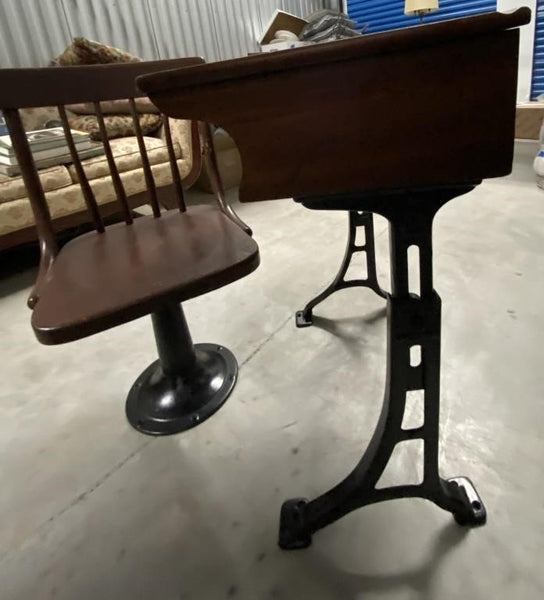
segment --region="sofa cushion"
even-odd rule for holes
[[[44,192],[48,192],[70,186],[73,182],[67,168],[63,164],[38,171]],[[25,186],[21,176],[11,177],[0,175],[0,204],[27,197]]]
[[[135,125],[132,116],[121,114],[115,115],[104,115],[104,123],[106,130],[106,134],[108,138],[114,138],[132,136],[136,134]],[[98,119],[96,115],[78,115],[68,121],[73,129],[88,132],[92,140],[102,140],[102,136],[99,125]],[[155,131],[162,125],[162,116],[157,114],[140,114],[138,117],[141,130],[144,136]]]
[[[137,139],[136,137],[129,137],[110,140],[110,144],[118,170],[121,173],[141,168],[142,162]],[[99,156],[87,159],[82,162],[86,176],[90,180],[99,178],[109,176],[110,171],[107,159],[103,154]],[[144,137],[145,146],[148,152],[149,163],[152,165],[169,162],[167,147],[161,139],[148,137]],[[79,182],[74,165],[72,163],[68,168],[70,174],[73,182]],[[178,144],[174,144],[174,151],[176,158],[181,158],[181,152]]]
[[[51,169],[61,169],[70,179],[71,185],[46,192],[46,198],[53,219],[85,211],[85,204],[79,185],[72,182],[74,169],[71,175],[65,167],[52,167]],[[26,196],[19,199],[12,199],[13,195],[4,202],[0,202],[0,236],[33,226],[34,220],[29,200]],[[188,175],[192,167],[193,159],[191,131],[191,122],[183,120],[169,119],[172,137],[175,142],[176,154],[182,157],[177,160],[178,169],[182,179]],[[89,182],[99,204],[106,204],[116,200],[109,170],[103,171],[107,162],[102,156],[86,160],[90,163],[103,162],[101,170],[96,173],[108,173]],[[147,190],[147,188],[142,168],[121,172],[120,176],[128,196]],[[151,166],[157,189],[171,184],[172,180],[170,164],[167,160]],[[164,127],[162,127],[158,138],[145,138],[146,147],[156,151],[153,161],[160,155],[159,149],[165,147]],[[130,154],[130,149],[137,155],[129,160],[140,161],[136,137],[128,143],[132,146],[124,151],[118,150],[113,153]],[[126,140],[120,139],[110,141],[112,147],[123,146]],[[21,180],[19,189],[25,191]],[[127,160],[125,156],[121,161],[117,159],[119,163]],[[12,181],[18,178],[8,178]]]
[[[100,107],[101,111],[104,115],[113,114],[132,114],[129,100],[121,100],[100,101]],[[96,115],[95,103],[90,102],[84,103],[66,105],[66,109],[78,115]],[[140,97],[134,99],[137,113],[160,113],[159,109],[146,97]]]
[[[136,194],[147,190],[147,186],[143,169],[144,168],[140,168],[120,173],[120,177],[122,182],[127,196],[132,196]],[[112,183],[111,176],[95,178],[89,182],[95,196],[99,204],[116,201],[116,195]],[[172,184],[172,176],[171,167],[169,162],[162,162],[151,166],[152,175],[157,188],[166,186]],[[190,163],[186,160],[180,158],[177,162],[178,170],[182,179],[187,176],[190,168]]]
[[[85,203],[79,184],[73,184],[69,186],[51,191],[45,194],[52,219],[80,212],[85,210]],[[0,204],[0,236],[34,225],[34,219],[30,203],[27,197]],[[121,173],[120,177],[127,196],[132,196],[148,189],[142,168]],[[100,177],[89,182],[98,204],[105,204],[116,201],[116,196],[110,175],[106,177]],[[151,165],[153,177],[157,188],[163,187],[171,184],[172,180],[171,168],[169,162]],[[184,159],[178,159],[177,164],[180,175],[182,179],[186,177],[191,167],[191,163]]]

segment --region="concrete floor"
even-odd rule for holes
[[[315,312],[321,316],[315,328],[296,330],[293,313],[332,278],[343,254],[346,215],[308,211],[288,200],[239,206],[241,215],[253,228],[263,256],[258,272],[226,288],[186,303],[186,311],[195,341],[215,341],[233,349],[241,366],[239,383],[225,407],[198,428],[170,438],[150,438],[133,431],[124,418],[124,397],[137,374],[156,357],[148,318],[58,348],[38,345],[31,331],[25,301],[35,269],[16,270],[0,281],[0,599],[5,600],[148,600],[232,599],[275,600],[541,599],[544,595],[544,505],[543,501],[544,411],[544,192],[536,188],[530,166],[535,147],[518,145],[513,176],[486,182],[471,194],[453,201],[440,212],[435,225],[435,284],[443,300],[443,352],[440,462],[443,476],[468,475],[473,479],[488,509],[488,525],[473,531],[456,526],[449,515],[423,500],[403,500],[363,508],[315,535],[311,549],[288,553],[276,546],[280,502],[292,496],[315,496],[339,481],[355,465],[370,437],[381,405],[385,371],[385,324],[382,300],[363,289],[341,291]],[[391,481],[404,481],[417,475],[418,453],[411,447],[389,469]],[[381,218],[377,225],[380,279],[386,285],[387,228]]]

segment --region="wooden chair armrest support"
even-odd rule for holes
[[[39,268],[36,280],[27,301],[27,305],[30,309],[34,309],[40,297],[40,289],[47,276],[49,270],[54,262],[55,254],[51,253],[50,248],[44,243],[43,238],[40,242],[40,261]]]
[[[217,158],[213,141],[213,138],[209,124],[205,122],[199,122],[200,135],[203,143],[202,150],[202,156],[204,160],[210,180],[212,190],[215,195],[220,208],[229,218],[243,229],[248,235],[252,236],[252,229],[243,221],[240,218],[226,199],[223,183],[219,173]]]

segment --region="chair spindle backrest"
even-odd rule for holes
[[[26,135],[19,110],[56,105],[73,165],[90,218],[97,232],[102,233],[106,231],[100,208],[84,165],[79,156],[77,146],[72,136],[66,106],[71,104],[90,103],[94,107],[112,186],[118,203],[128,226],[133,222],[130,204],[106,129],[102,101],[127,100],[134,125],[145,180],[147,197],[156,218],[161,215],[156,184],[146,142],[143,135],[135,99],[142,96],[134,81],[140,75],[170,69],[193,66],[205,62],[200,57],[124,64],[28,69],[0,69],[0,109],[4,114],[34,214],[43,257],[54,257],[58,251],[50,213],[46,198]],[[182,182],[168,118],[163,116],[164,133],[171,173],[171,183],[180,210],[185,211]],[[193,161],[200,161],[198,133],[198,125],[193,123],[190,133],[198,138],[192,141]]]

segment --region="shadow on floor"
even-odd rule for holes
[[[439,532],[429,550],[427,559],[420,565],[414,568],[396,573],[391,573],[375,575],[346,572],[316,552],[309,552],[304,563],[304,568],[312,571],[308,575],[323,581],[324,586],[334,587],[338,597],[347,600],[362,600],[370,593],[373,599],[379,595],[396,597],[396,593],[408,587],[411,593],[406,596],[420,600],[435,600],[433,589],[433,581],[441,563],[452,550],[465,539],[468,534],[469,530],[451,522]]]
[[[361,339],[361,335],[368,326],[372,325],[386,317],[387,308],[384,306],[365,315],[332,319],[313,315],[313,325],[343,340],[348,343],[360,343]]]

